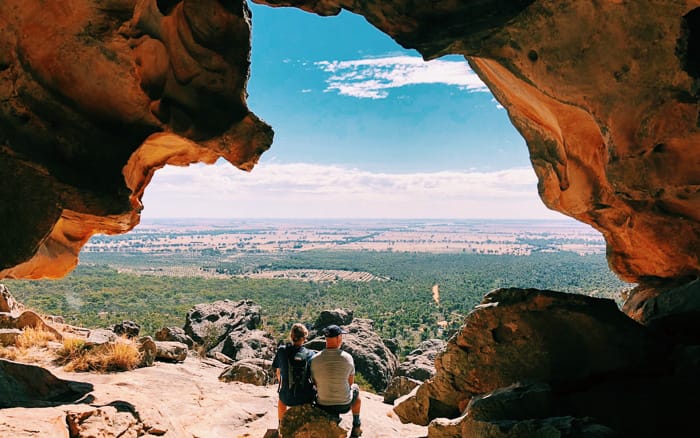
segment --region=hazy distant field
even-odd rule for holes
[[[254,254],[285,255],[315,250],[348,251],[410,252],[444,254],[457,253],[525,256],[540,253],[567,251],[579,254],[604,254],[605,244],[600,234],[588,226],[568,221],[314,221],[307,222],[291,221],[170,221],[143,223],[128,235],[114,236],[94,236],[85,247],[82,259],[91,262],[105,262],[125,272],[153,275],[186,276],[192,275],[214,278],[224,278],[229,275],[247,275],[253,278],[282,278],[325,281],[331,279],[354,281],[367,281],[377,279],[372,273],[345,272],[340,266],[331,273],[318,271],[274,271],[264,270],[227,273],[220,270],[203,268],[201,262],[220,264],[237,261]],[[134,256],[137,254],[150,255],[147,260]]]

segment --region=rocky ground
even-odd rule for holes
[[[0,421],[0,437],[24,437],[61,438],[70,436],[65,420],[67,412],[82,413],[94,411],[98,407],[102,407],[103,413],[97,416],[92,427],[95,434],[100,429],[103,434],[94,436],[117,436],[120,427],[124,430],[124,423],[136,419],[150,428],[150,436],[214,438],[219,437],[263,437],[269,429],[276,429],[276,385],[258,386],[238,382],[224,383],[217,379],[225,366],[217,361],[190,356],[182,363],[157,362],[152,366],[125,372],[100,374],[92,373],[69,373],[48,364],[41,364],[62,379],[92,383],[95,387],[84,403],[60,405],[55,407],[3,409]],[[427,427],[402,424],[392,410],[392,406],[384,403],[379,395],[362,392],[364,437],[427,437]],[[351,414],[343,415],[341,426],[349,430],[351,426]],[[84,422],[83,434],[88,429]]]

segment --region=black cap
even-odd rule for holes
[[[324,336],[327,338],[332,338],[336,337],[341,334],[347,334],[348,332],[344,330],[337,325],[330,325],[324,329]]]

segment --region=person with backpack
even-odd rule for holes
[[[310,364],[312,380],[314,381],[318,393],[316,403],[317,407],[337,417],[337,421],[341,421],[339,415],[352,411],[353,421],[350,437],[360,437],[362,433],[360,417],[361,403],[359,396],[359,387],[354,381],[355,373],[354,360],[350,354],[340,349],[343,334],[348,333],[337,325],[330,325],[324,329],[326,348],[313,357]]]
[[[289,406],[294,406],[311,403],[315,400],[316,394],[310,375],[309,361],[317,352],[306,348],[302,346],[308,335],[308,329],[301,323],[295,323],[292,327],[290,333],[291,342],[279,347],[273,360],[272,367],[276,372],[279,384],[278,389],[279,396],[278,403],[278,419],[280,423]]]

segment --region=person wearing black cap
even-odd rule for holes
[[[359,397],[359,386],[354,383],[355,368],[352,356],[339,348],[342,343],[342,335],[348,333],[337,325],[330,325],[324,329],[326,348],[312,358],[310,363],[311,375],[317,390],[317,406],[322,409],[334,415],[339,415],[352,410],[353,418],[353,425],[350,437],[359,437],[362,433],[360,417],[361,401]]]

